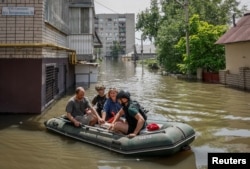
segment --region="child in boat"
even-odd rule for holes
[[[102,113],[103,107],[105,103],[105,102],[107,99],[105,92],[105,88],[106,89],[104,85],[103,84],[99,84],[95,86],[95,90],[96,90],[98,94],[93,98],[92,102],[92,106],[96,106],[96,110],[100,117],[102,117]]]
[[[119,91],[115,88],[110,88],[108,92],[107,97],[108,97],[104,105],[102,113],[102,119],[107,122],[110,123],[111,123],[114,117],[121,108],[121,104],[118,102],[116,97],[118,92]]]

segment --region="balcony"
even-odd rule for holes
[[[92,56],[93,54],[93,49],[94,39],[93,35],[89,34],[76,34],[72,35],[69,35],[68,38],[68,44],[69,48],[77,50],[76,51],[77,56],[90,55]]]

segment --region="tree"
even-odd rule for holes
[[[143,11],[139,14],[137,16],[136,30],[141,30],[143,33],[144,38],[146,36],[151,40],[157,36],[158,29],[160,20],[160,15],[159,11],[158,2],[157,0],[151,0],[151,4],[150,8]]]
[[[167,71],[174,72],[179,71],[179,65],[185,62],[183,59],[183,55],[186,51],[177,50],[175,46],[186,33],[184,5],[181,5],[177,2],[184,2],[184,0],[165,0],[159,0],[159,4],[157,0],[151,0],[151,7],[140,13],[137,17],[137,22],[136,26],[137,30],[141,30],[143,34],[155,39],[155,44],[157,48],[157,57],[161,65],[165,67]],[[240,11],[244,12],[245,8],[243,7],[244,10],[238,10],[239,1],[235,0],[189,0],[189,10],[190,16],[197,14],[199,15],[201,20],[213,25],[225,25],[232,22],[231,18],[233,13],[237,13],[237,16],[240,16]],[[213,39],[213,43],[217,40]],[[159,14],[157,16],[157,10]]]
[[[116,58],[118,58],[119,54],[122,50],[121,46],[120,46],[119,42],[115,41],[113,41],[113,45],[110,47],[111,51],[110,55],[111,53],[111,57]]]
[[[227,26],[223,25],[219,25],[215,26],[206,22],[200,20],[199,15],[193,15],[189,22],[190,28],[190,35],[189,39],[190,43],[190,55],[183,54],[183,63],[178,65],[181,71],[186,72],[188,68],[192,73],[196,73],[197,68],[202,68],[212,72],[216,72],[221,69],[224,69],[225,65],[225,58],[224,47],[214,44],[219,37],[227,31]],[[182,37],[175,47],[175,49],[181,53],[185,53],[186,43],[186,38]]]
[[[242,9],[239,9],[238,7],[240,3],[240,1],[236,0],[201,0],[189,0],[190,2],[190,12],[193,16],[193,14],[198,14],[200,17],[200,19],[214,25],[222,25],[231,24],[232,22],[232,16],[235,12],[239,18],[241,16],[242,12],[247,11],[246,6],[243,6]]]
[[[161,2],[163,15],[162,16],[162,20],[160,25],[159,26],[157,37],[155,39],[155,43],[157,47],[157,57],[160,63],[167,71],[172,72],[179,72],[177,64],[182,62],[182,54],[177,52],[174,47],[174,45],[178,42],[181,37],[185,36],[185,24],[183,23],[185,20],[184,16],[184,11],[180,6],[175,0],[166,0],[168,1],[163,1]]]

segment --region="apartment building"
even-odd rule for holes
[[[104,57],[106,56],[107,57],[111,56],[111,51],[110,47],[112,46],[114,41],[118,42],[120,45],[122,49],[120,53],[121,55],[126,54],[133,51],[133,46],[135,43],[135,15],[133,14],[97,14],[96,16],[95,27],[98,34],[103,45],[103,48],[101,49],[100,56]]]
[[[29,0],[5,0],[0,2],[0,97],[0,113],[40,113],[59,96],[65,93],[68,88],[75,85],[75,67],[77,63],[77,56],[81,60],[93,60],[94,40],[95,35],[94,28],[94,4],[93,0]]]

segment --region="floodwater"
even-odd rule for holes
[[[112,61],[104,60],[100,67],[100,72],[99,81],[105,84],[107,88],[114,87],[121,89],[129,90],[133,99],[140,101],[149,110],[168,119],[174,120],[183,121],[191,125],[196,130],[196,139],[191,145],[191,150],[183,151],[169,157],[130,157],[121,155],[50,132],[45,129],[43,122],[49,118],[58,116],[65,113],[65,106],[68,100],[73,94],[73,92],[54,102],[50,109],[40,115],[0,115],[0,169],[28,169],[26,168],[47,169],[71,169],[75,168],[82,169],[157,169],[181,169],[185,168],[192,169],[200,169],[207,168],[207,152],[250,152],[250,93],[229,88],[219,84],[208,84],[196,82],[189,82],[176,79],[172,77],[162,76],[156,72],[152,72],[138,65],[135,68],[133,62]],[[91,100],[95,94],[94,85],[96,84],[91,84],[89,89],[86,90],[87,95]]]

